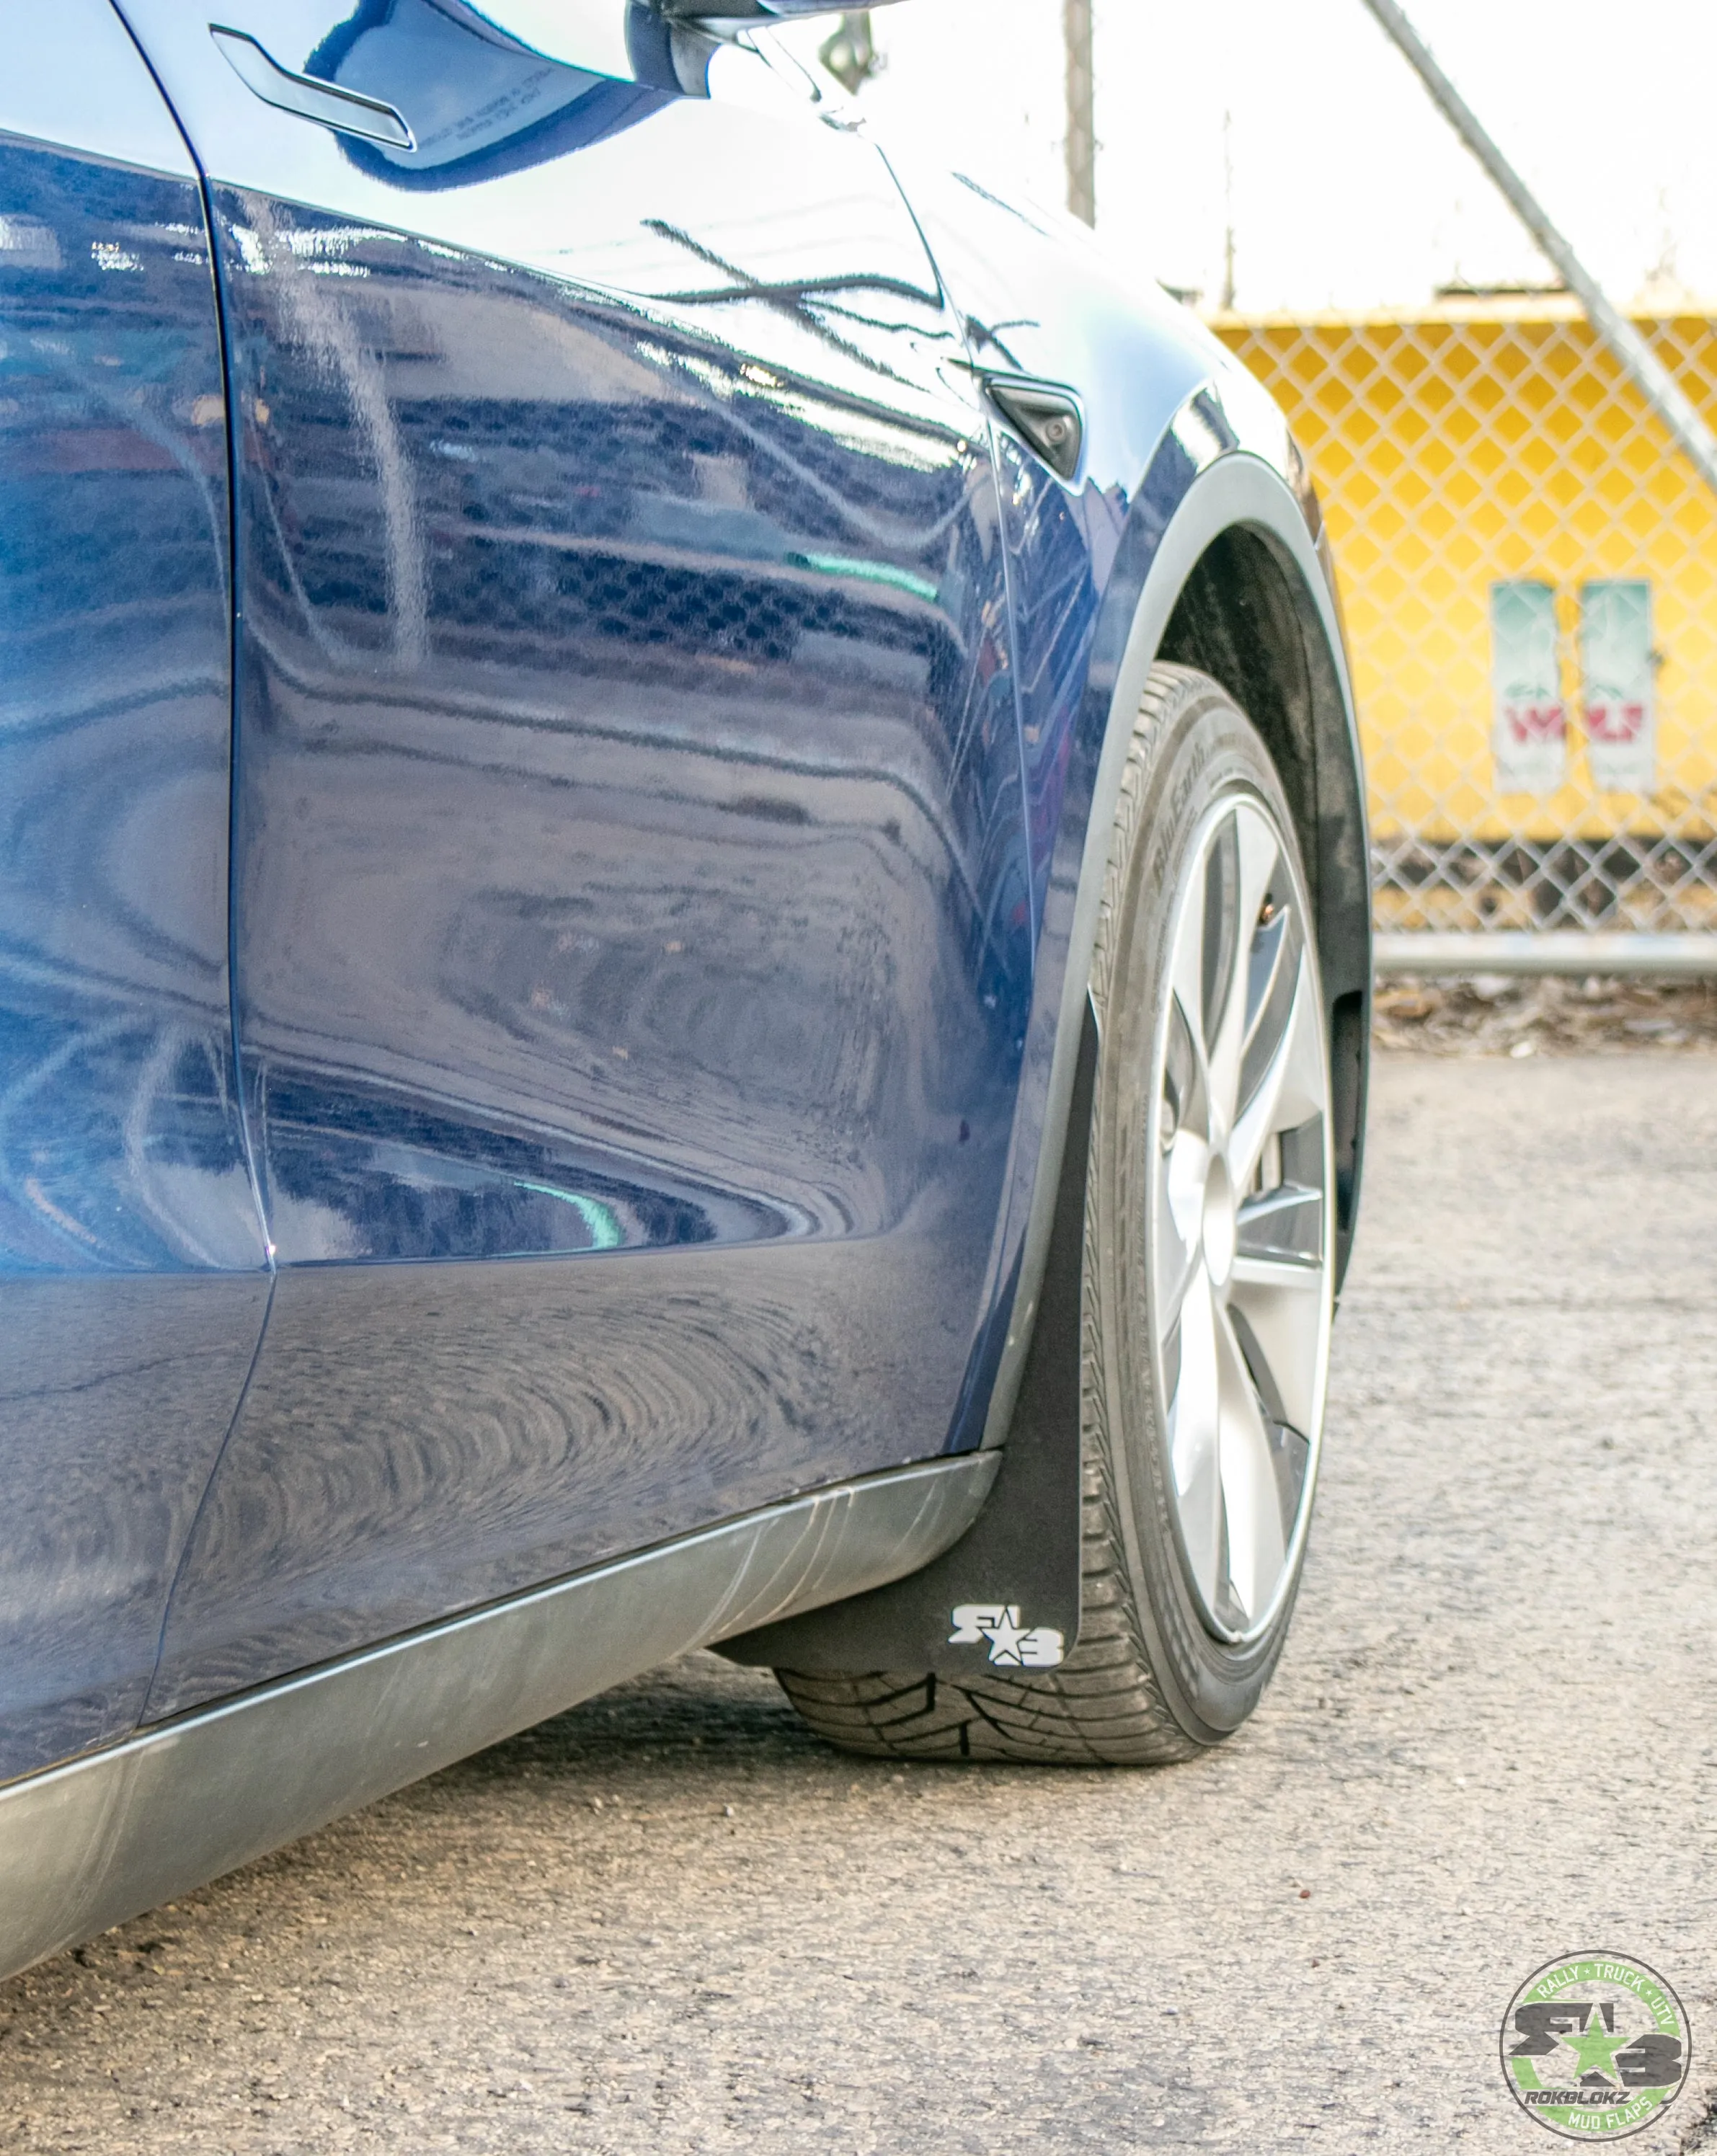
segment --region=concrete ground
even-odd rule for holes
[[[838,1758],[803,1733],[769,1680],[703,1655],[657,1672],[0,1988],[0,2143],[16,2152],[651,2151],[973,2152],[1548,2149],[1502,2084],[1497,2032],[1511,1992],[1542,1961],[1580,1947],[1632,1952],[1670,1979],[1692,2016],[1691,2085],[1635,2152],[1717,2147],[1717,1058],[1694,1053],[1457,1060],[1392,1055],[1379,1064],[1366,1219],[1341,1320],[1321,1505],[1294,1632],[1273,1688],[1249,1728],[1200,1763],[1156,1773],[893,1768]]]

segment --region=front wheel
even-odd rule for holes
[[[1089,988],[1100,1039],[1087,1171],[1082,1286],[1082,1620],[1077,1645],[1058,1668],[959,1680],[896,1671],[836,1676],[776,1672],[810,1726],[846,1749],[900,1757],[1138,1763],[1180,1758],[1231,1733],[1257,1706],[1284,1641],[1303,1563],[1320,1447],[1333,1302],[1334,1187],[1327,1029],[1304,869],[1278,775],[1256,730],[1218,684],[1185,667],[1158,665],[1142,699],[1113,832]]]

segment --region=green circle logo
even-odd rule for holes
[[[1690,2030],[1680,2001],[1663,1978],[1630,1956],[1591,1953],[1567,1956],[1540,1968],[1519,1989],[1504,2016],[1501,2035],[1502,2068],[1516,2102],[1544,2127],[1571,2138],[1590,2140],[1626,2137],[1650,2123],[1680,2092],[1691,2060]]]

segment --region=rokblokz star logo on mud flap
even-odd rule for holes
[[[949,1644],[976,1645],[989,1642],[989,1660],[992,1665],[1018,1667],[1049,1667],[1059,1665],[1064,1660],[1064,1635],[1051,1627],[1023,1627],[1020,1605],[969,1604],[958,1606],[951,1613],[954,1629],[949,1636]]]
[[[1501,2042],[1503,2069],[1517,2102],[1539,2123],[1571,2138],[1619,2138],[1650,2123],[1681,2089],[1690,2057],[1690,2033],[1681,2003],[1663,1979],[1630,1956],[1586,1953],[1565,1957],[1536,1971],[1517,1992],[1504,2018]]]

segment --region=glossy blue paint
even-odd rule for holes
[[[1225,349],[1192,317],[1151,285],[1123,281],[1075,221],[1001,200],[977,182],[907,157],[895,162],[966,330],[975,364],[1066,384],[1078,393],[1087,419],[1082,467],[1072,483],[1062,481],[1004,427],[998,427],[998,456],[1010,565],[1035,888],[1040,919],[1062,808],[1075,722],[1085,691],[1098,616],[1141,483],[1171,418],[1187,396],[1233,365]]]
[[[152,1673],[172,1574],[257,1346],[269,1291],[265,1252],[237,1111],[226,965],[230,685],[225,410],[213,290],[199,189],[157,91],[107,7],[73,0],[45,19],[8,23],[0,134],[0,1779],[116,1738],[136,1723]],[[92,153],[104,147],[166,166],[148,171]]]
[[[130,11],[213,182],[239,443],[238,981],[244,1076],[281,1278],[254,1383],[205,1506],[172,1609],[152,1717],[795,1490],[974,1440],[984,1399],[972,1381],[1005,1291],[1002,1214],[1031,978],[1030,860],[1010,660],[1001,510],[968,355],[916,228],[876,150],[788,102],[758,59],[727,54],[707,99],[634,99],[619,124],[579,131],[583,90],[470,29],[476,85],[515,71],[529,129],[458,157],[456,10],[345,18],[307,6],[228,10],[284,67],[338,79],[398,106],[426,146],[409,153],[351,141],[254,100],[196,24],[154,0]]]
[[[1114,282],[1075,234],[958,182],[907,172],[916,224],[872,145],[822,124],[755,54],[686,50],[618,4],[603,49],[541,54],[456,0],[280,0],[224,13],[287,68],[399,107],[413,150],[336,133],[253,96],[194,12],[158,0],[127,7],[209,176],[201,189],[160,96],[102,0],[68,0],[13,33],[0,100],[0,1777],[106,1740],[149,1718],[813,1485],[976,1441],[1005,1323],[1034,1182],[1092,792],[1125,642],[1172,517],[1211,465],[1244,453],[1288,471],[1280,417],[1185,315]],[[1089,420],[1081,470],[1063,483],[984,412],[984,366],[1071,384]],[[230,792],[229,546],[241,607],[236,781]],[[214,205],[228,344],[223,377],[203,204]],[[271,1312],[259,1199],[281,1264]],[[240,490],[228,530],[228,413]]]
[[[1077,392],[1087,420],[1081,466],[1071,482],[1056,476],[999,418],[992,431],[1003,510],[1033,891],[1036,973],[1020,1093],[1003,1267],[1015,1265],[1036,1183],[1095,781],[1110,722],[1121,660],[1166,528],[1200,472],[1236,449],[1258,456],[1286,482],[1288,439],[1278,410],[1211,333],[1152,283],[1123,276],[1074,219],[1002,199],[979,182],[892,143],[889,153],[964,325],[974,367],[1065,385]]]

